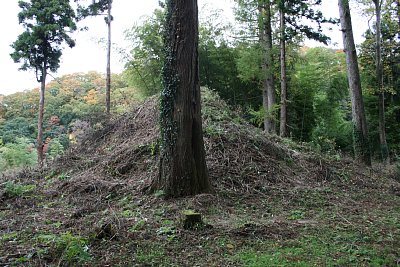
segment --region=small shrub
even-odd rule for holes
[[[158,155],[160,146],[158,139],[156,142],[153,142],[149,145],[150,149],[151,155],[154,156]]]
[[[57,139],[52,139],[49,145],[49,151],[48,153],[50,157],[50,159],[54,160],[54,159],[63,154],[64,150],[64,148],[60,141]]]
[[[11,241],[15,241],[16,240],[18,235],[17,234],[16,232],[13,232],[9,233],[5,233],[1,235],[0,236],[0,243],[5,242]]]
[[[121,216],[125,218],[131,218],[135,217],[136,214],[137,213],[131,210],[124,210],[121,212]]]
[[[251,106],[248,110],[248,113],[250,117],[250,122],[257,127],[262,128],[264,123],[265,118],[271,119],[276,121],[276,118],[279,111],[279,105],[275,104],[271,108],[267,110],[263,107],[262,107],[258,110],[254,110]]]
[[[166,225],[168,226],[163,226],[158,229],[156,231],[159,236],[163,236],[167,238],[170,241],[176,238],[176,230],[174,226]]]
[[[213,137],[217,137],[223,134],[224,130],[220,127],[214,124],[209,124],[211,125],[207,125],[204,130],[206,136]]]
[[[165,257],[165,251],[163,247],[159,246],[144,246],[139,248],[138,247],[135,257],[135,263],[137,263],[139,267],[140,266],[170,266],[168,257]]]
[[[68,263],[68,265],[74,265],[74,263],[83,263],[88,262],[91,258],[89,251],[88,241],[80,236],[76,236],[71,234],[69,231],[60,235],[50,234],[42,234],[36,237],[37,241],[51,247],[55,254],[59,255],[60,258]]]
[[[62,173],[57,176],[58,180],[63,181],[67,180],[71,177],[69,175],[65,173]]]
[[[128,231],[134,233],[132,232],[136,232],[139,231],[143,229],[146,223],[147,222],[143,219],[139,219],[141,220],[137,221],[134,225],[130,227]]]
[[[36,160],[37,156],[36,151],[33,144],[31,143],[29,139],[25,138],[16,138],[15,143],[8,143],[4,145],[0,142],[0,170],[4,170],[18,168],[33,166],[38,162]]]
[[[261,108],[259,110],[255,110],[249,107],[248,112],[250,116],[250,120],[249,118],[250,123],[251,123],[257,127],[262,128],[264,121],[264,119],[266,115],[265,109]]]
[[[14,197],[19,197],[23,195],[27,194],[35,190],[36,189],[36,185],[24,185],[15,183],[11,181],[9,181],[4,184],[5,193],[9,196]]]
[[[295,210],[291,212],[289,218],[291,220],[297,220],[304,219],[305,215],[304,211],[300,210]]]
[[[205,120],[209,122],[210,121],[216,122],[221,121],[233,121],[233,115],[226,103],[221,99],[217,92],[208,89],[202,88],[201,90],[202,98],[201,96],[202,104],[202,113]]]

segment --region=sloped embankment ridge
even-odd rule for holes
[[[352,266],[396,266],[400,258],[400,215],[399,182],[385,172],[359,166],[350,160],[330,160],[303,147],[278,138],[266,136],[243,120],[212,92],[203,90],[203,111],[205,142],[209,172],[215,192],[176,200],[163,200],[162,191],[149,195],[144,191],[158,172],[158,98],[151,98],[130,112],[116,118],[112,118],[87,134],[84,140],[55,162],[51,163],[43,174],[33,170],[27,170],[15,176],[0,177],[0,265],[51,266],[272,266],[278,265],[297,266],[313,265]],[[207,225],[195,231],[182,229],[182,210],[192,209],[201,212]]]

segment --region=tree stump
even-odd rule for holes
[[[183,212],[184,217],[183,224],[183,228],[189,230],[196,229],[200,228],[204,226],[204,222],[202,221],[201,214],[193,210],[186,210],[184,211]]]

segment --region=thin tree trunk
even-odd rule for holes
[[[397,5],[397,11],[398,23],[400,29],[400,0],[398,0],[396,1]],[[398,36],[400,39],[400,32],[398,32]]]
[[[167,24],[165,39],[166,60],[163,73],[164,86],[161,98],[161,117],[160,121],[161,135],[160,164],[159,175],[152,185],[152,190],[163,189],[167,197],[177,197],[209,192],[211,190],[205,158],[201,113],[198,56],[198,13],[197,0],[169,0],[166,2],[167,8]]]
[[[271,12],[271,4],[270,0],[261,1],[259,8],[260,16],[261,16],[260,35],[261,46],[263,49],[264,56],[262,64],[262,71],[265,78],[263,80],[263,106],[266,112],[264,120],[264,130],[266,133],[275,134],[276,132],[276,126],[275,117],[273,109],[276,102],[275,98],[274,77],[273,62],[272,39]]]
[[[205,56],[205,60],[206,60],[204,64],[205,66],[205,72],[204,70],[205,75],[205,79],[207,83],[207,88],[212,89],[214,89],[212,85],[211,78],[210,80],[209,68],[210,70],[209,61],[209,54],[208,47],[207,45],[204,47],[206,55]]]
[[[381,52],[381,2],[378,0],[373,0],[375,6],[376,20],[376,71],[377,87],[377,91],[379,95],[378,107],[379,117],[379,133],[381,154],[382,160],[385,164],[388,163],[389,157],[388,145],[387,145],[385,125],[385,94],[383,88],[383,68]]]
[[[41,71],[41,73],[40,84],[41,82],[40,92],[39,107],[38,122],[37,129],[38,127],[37,144],[38,164],[41,169],[43,167],[44,159],[43,146],[44,148],[43,139],[43,124],[44,112],[45,94],[45,90],[47,71],[47,67],[45,62]]]
[[[358,62],[352,29],[351,17],[349,5],[349,0],[338,0],[342,35],[346,57],[347,71],[351,97],[352,107],[353,137],[354,153],[357,160],[364,163],[369,166],[371,165],[371,156],[366,119],[365,115],[359,71]]]
[[[287,137],[287,78],[286,69],[287,71],[286,64],[286,50],[285,27],[285,14],[283,8],[280,11],[280,35],[281,33],[280,40],[280,55],[281,77],[281,92],[280,115],[280,137]]]
[[[107,24],[108,31],[107,52],[107,57],[106,78],[106,112],[110,114],[111,106],[111,66],[110,68],[111,62],[110,64],[111,58],[111,24],[112,18],[111,14],[112,4],[112,0],[109,0],[107,18],[106,20]]]
[[[267,63],[267,44],[265,26],[264,19],[265,21],[265,7],[260,3],[258,9],[259,7],[259,17],[260,15],[259,22],[260,20],[259,27],[259,41],[263,55],[261,65],[261,69],[263,77],[262,82],[262,97],[263,109],[265,110],[266,114],[269,109],[268,94],[268,87],[267,74],[268,70]],[[269,132],[269,126],[270,124],[267,115],[265,115],[264,120],[264,128],[265,132]]]

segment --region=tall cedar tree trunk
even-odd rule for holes
[[[111,106],[111,69],[110,65],[111,57],[111,23],[112,19],[111,12],[112,4],[112,0],[109,0],[107,16],[106,20],[108,31],[107,52],[107,57],[106,78],[106,112],[110,114]]]
[[[286,57],[286,51],[285,20],[285,16],[284,7],[282,7],[280,11],[280,54],[281,76],[281,92],[280,115],[280,137],[287,137],[287,90]]]
[[[272,39],[271,12],[271,4],[270,0],[264,0],[259,2],[260,24],[260,38],[261,46],[263,49],[264,57],[262,63],[262,71],[264,76],[263,83],[263,106],[266,112],[264,120],[264,132],[272,134],[276,133],[276,124],[273,111],[273,108],[276,102],[275,97],[274,79],[273,62]]]
[[[377,88],[377,92],[379,95],[378,109],[379,115],[379,131],[380,145],[382,161],[385,163],[389,163],[389,154],[387,142],[386,138],[385,121],[385,94],[383,88],[383,68],[381,52],[381,2],[378,0],[373,0],[375,6],[376,20],[376,70]]]
[[[37,80],[41,83],[40,93],[39,106],[38,123],[37,128],[38,126],[37,144],[38,164],[41,169],[43,166],[44,161],[44,157],[43,146],[44,148],[43,139],[43,122],[44,112],[45,94],[45,90],[47,71],[47,66],[45,62],[42,67],[41,73],[41,77]]]
[[[360,79],[357,55],[353,36],[349,0],[338,0],[342,35],[346,57],[347,71],[351,97],[352,107],[353,137],[354,153],[357,160],[364,163],[369,166],[371,165],[371,156],[366,119],[365,114]]]
[[[161,97],[161,104],[160,125],[161,131],[160,164],[159,175],[152,185],[152,190],[163,189],[167,198],[178,197],[210,192],[211,190],[205,158],[201,113],[198,56],[198,11],[197,0],[169,0],[166,2],[167,8],[165,43],[166,59],[163,71],[163,89]]]

